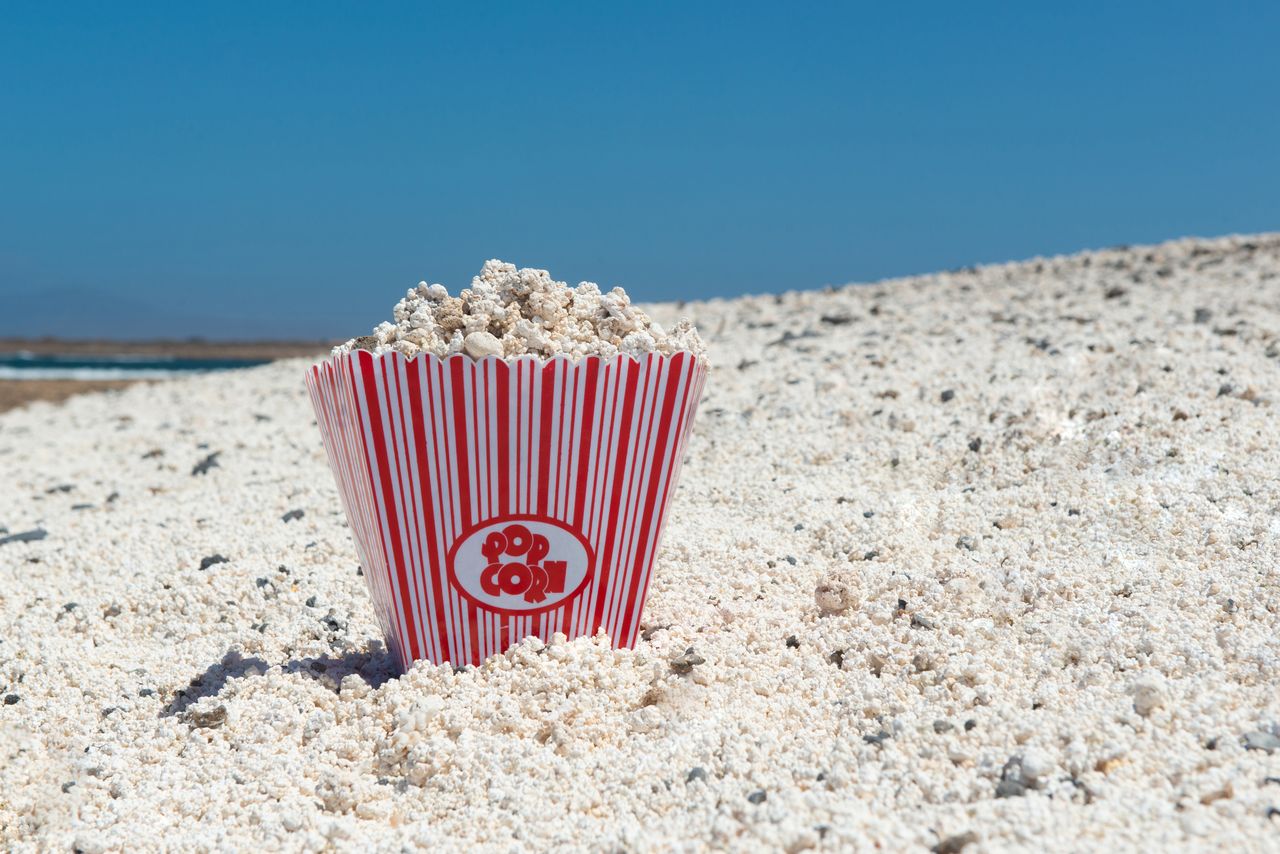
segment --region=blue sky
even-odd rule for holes
[[[575,4],[5,4],[0,14],[0,333],[342,337],[368,329],[420,278],[463,287],[489,256],[549,269],[557,278],[623,285],[638,299],[718,296],[802,288],[1123,243],[1280,228],[1280,4],[904,4],[682,3]]]

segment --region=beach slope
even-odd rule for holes
[[[1280,836],[1280,477],[1280,235],[1258,235],[1091,252],[822,291],[652,307],[662,322],[689,313],[708,339],[713,368],[661,553],[639,647],[619,653],[602,641],[528,642],[476,669],[422,666],[393,679],[302,385],[303,360],[32,405],[0,417],[0,847],[25,850],[525,848],[964,849],[1268,848]]]

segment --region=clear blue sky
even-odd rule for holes
[[[802,288],[1122,243],[1280,228],[1280,3],[783,4],[681,3],[429,4],[4,4],[0,21],[0,332],[340,336],[365,331],[420,278],[463,287],[489,256],[548,269],[558,278],[624,285],[639,299],[697,297]]]

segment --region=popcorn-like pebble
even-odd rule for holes
[[[531,355],[546,358],[561,354],[575,359],[593,355],[611,358],[619,353],[636,356],[652,353],[669,355],[685,349],[705,358],[705,346],[689,319],[682,319],[668,332],[634,305],[624,289],[616,287],[603,294],[595,283],[584,282],[575,287],[552,280],[548,271],[529,268],[518,269],[512,264],[490,259],[469,287],[453,298],[442,285],[423,282],[408,292],[392,311],[393,322],[380,323],[370,335],[353,339],[333,349],[333,355],[364,349],[379,354],[395,351],[409,357],[425,352],[443,357],[462,352],[473,358]]]

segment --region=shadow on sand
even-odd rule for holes
[[[363,649],[354,649],[340,655],[328,655],[292,659],[281,665],[284,673],[323,681],[335,689],[348,674],[358,673],[371,687],[376,688],[399,675],[395,657],[383,647],[380,641],[373,640]],[[230,679],[264,674],[272,665],[257,656],[244,657],[238,651],[230,650],[221,659],[190,680],[186,688],[179,689],[161,711],[160,717],[178,716],[202,698],[218,695]]]

